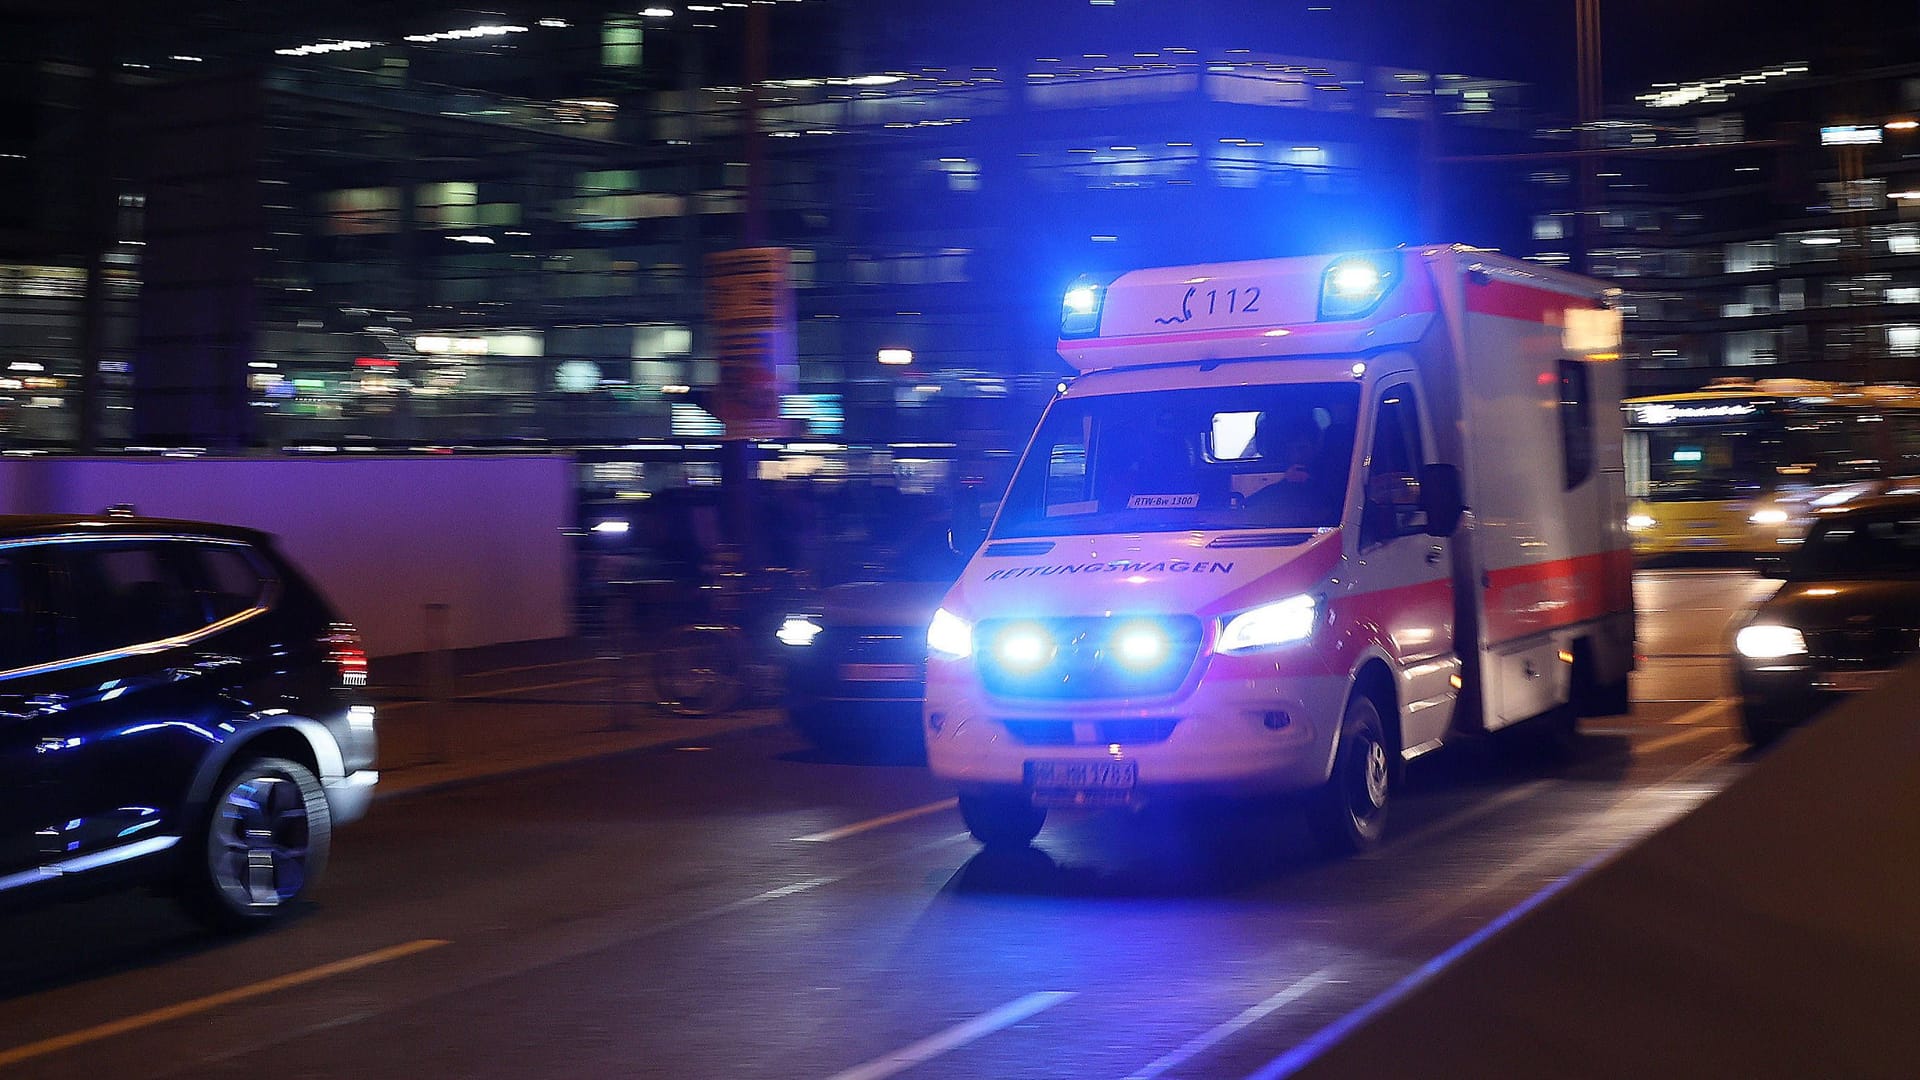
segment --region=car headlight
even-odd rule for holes
[[[777,639],[783,644],[794,647],[810,647],[823,629],[814,616],[793,614],[786,616],[776,633]]]
[[[927,631],[927,643],[931,652],[949,658],[958,659],[970,656],[972,652],[972,624],[942,608],[934,614]]]
[[[1242,612],[1227,619],[1220,632],[1216,652],[1230,654],[1281,645],[1304,640],[1312,634],[1318,606],[1313,596],[1301,594]]]
[[[1641,531],[1651,528],[1656,524],[1656,520],[1652,516],[1644,514],[1634,514],[1627,517],[1626,525],[1629,530],[1636,531]]]
[[[1767,624],[1754,624],[1742,628],[1736,635],[1735,648],[1741,655],[1748,658],[1765,660],[1805,654],[1807,649],[1803,634],[1795,627]]]
[[[1788,513],[1784,510],[1776,508],[1767,508],[1758,510],[1751,514],[1748,520],[1750,524],[1771,526],[1785,524],[1789,518]]]

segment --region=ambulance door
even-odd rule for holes
[[[1454,593],[1447,539],[1427,535],[1425,514],[1420,505],[1419,474],[1433,444],[1421,397],[1410,375],[1389,375],[1382,381],[1374,399],[1371,440],[1364,464],[1358,555],[1366,576],[1369,615],[1399,667],[1403,749],[1417,752],[1429,748],[1447,731],[1457,694],[1454,679],[1460,671],[1454,648]]]

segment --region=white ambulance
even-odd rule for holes
[[[1635,633],[1623,474],[1619,320],[1603,284],[1465,246],[1435,247],[1144,270],[1074,286],[1064,302],[1059,352],[1079,373],[1050,403],[984,542],[931,621],[924,730],[932,772],[957,785],[966,824],[984,844],[1022,846],[1038,833],[1049,807],[1133,806],[1178,796],[1304,793],[1316,837],[1331,851],[1358,851],[1378,841],[1403,764],[1455,737],[1529,721],[1568,732],[1579,716],[1625,712]]]

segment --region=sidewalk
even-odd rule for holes
[[[432,657],[423,653],[374,659],[370,666],[370,689],[377,708],[379,799],[640,749],[708,740],[784,722],[778,708],[755,708],[708,719],[676,717],[653,706],[648,681],[634,669],[638,661],[629,657],[624,666],[599,654],[598,643],[575,638],[499,645],[448,653],[437,677]]]

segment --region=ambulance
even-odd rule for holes
[[[1530,722],[1536,730],[1570,735],[1579,716],[1626,712],[1635,628],[1623,472],[1619,315],[1604,284],[1465,246],[1440,246],[1143,270],[1076,283],[1064,298],[1058,351],[1075,371],[1044,412],[984,541],[929,623],[924,732],[931,771],[958,787],[960,812],[975,838],[990,846],[1026,846],[1053,808],[1132,807],[1192,797],[1300,795],[1316,841],[1333,853],[1376,845],[1406,763],[1453,740]]]

